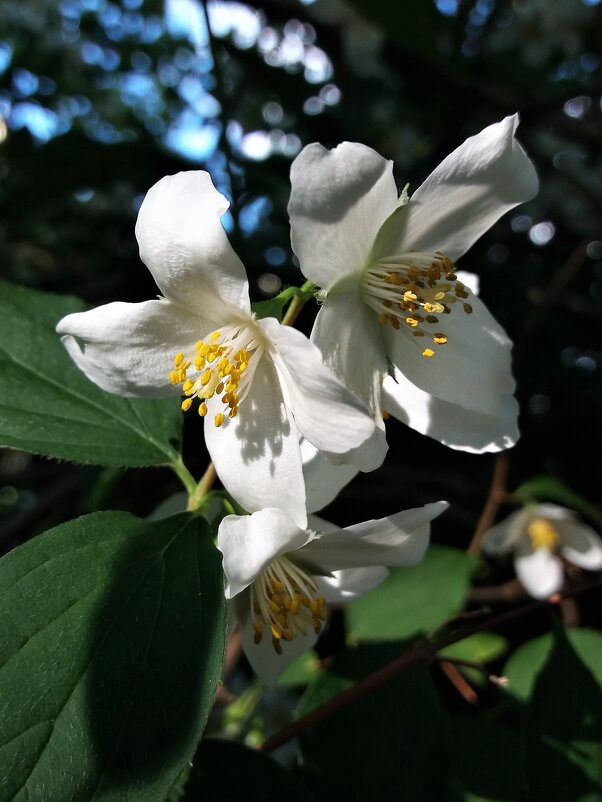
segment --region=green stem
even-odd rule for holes
[[[189,493],[188,510],[193,511],[198,509],[201,505],[205,496],[211,489],[217,476],[215,467],[212,461],[210,462],[202,478],[193,488],[192,493],[190,490]]]
[[[292,300],[282,320],[282,325],[286,325],[291,326],[295,321],[306,302],[313,296],[315,289],[315,285],[310,281],[306,281],[299,289],[297,293]]]
[[[170,466],[181,481],[189,496],[193,495],[196,491],[197,485],[196,481],[184,464],[181,455],[178,455],[177,459],[170,463]]]

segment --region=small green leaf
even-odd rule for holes
[[[479,632],[445,648],[438,653],[441,656],[454,658],[483,664],[501,657],[508,650],[508,644],[506,640],[498,634],[490,632]]]
[[[307,684],[314,679],[321,669],[319,657],[314,650],[308,650],[295,659],[283,672],[278,679],[277,684],[284,687],[302,685]]]
[[[333,714],[299,736],[303,758],[303,777],[320,802],[365,802],[369,800],[406,800],[413,802],[440,802],[444,797],[447,775],[447,720],[428,671],[422,668],[414,668],[401,673]],[[302,715],[325,703],[333,696],[403,653],[405,643],[362,645],[337,655],[332,664],[311,683],[301,701],[297,714]]]
[[[272,299],[256,302],[252,304],[252,312],[260,319],[271,317],[281,320],[284,307],[288,302],[292,300],[299,291],[297,287],[288,287]]]
[[[235,742],[213,738],[203,739],[195,758],[182,798],[182,802],[200,802],[204,800],[218,802],[265,802],[272,799],[278,802],[312,802],[313,798],[299,780],[268,756]]]
[[[349,604],[347,611],[347,629],[349,642],[388,640],[397,640],[428,631],[462,610],[468,589],[473,559],[463,551],[445,546],[435,545],[429,547],[423,561],[414,567],[392,569],[388,578],[377,588]]]
[[[524,741],[525,752],[526,796],[530,802],[565,802],[598,802],[602,797],[602,691],[599,683],[580,659],[563,630],[557,626],[552,649],[545,664],[537,676],[526,711]]]
[[[546,662],[553,648],[554,640],[552,634],[546,634],[524,644],[517,649],[507,662],[504,668],[504,674],[509,680],[508,692],[521,701],[529,699],[537,676]],[[594,630],[585,629],[570,629],[566,631],[566,636],[578,656],[602,685],[602,634]]]
[[[221,677],[225,624],[222,564],[204,519],[183,515],[157,522],[146,522],[122,512],[100,512],[63,524],[18,548],[0,561],[0,697],[3,711],[0,720],[0,802],[67,802],[145,802],[164,799],[194,753]]]
[[[516,498],[526,501],[533,500],[554,502],[581,513],[588,517],[601,528],[602,526],[602,514],[597,507],[582,496],[567,486],[559,478],[548,476],[539,476],[521,485],[513,494]]]
[[[167,464],[177,459],[181,432],[181,413],[175,400],[126,399],[106,393],[88,380],[72,361],[55,331],[58,320],[69,313],[83,311],[84,306],[78,299],[39,292],[0,281],[0,445],[78,462],[112,466],[142,466]]]

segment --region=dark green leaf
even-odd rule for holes
[[[430,676],[424,668],[414,668],[404,672],[333,714],[301,736],[304,776],[320,802],[365,802],[372,799],[381,802],[396,802],[401,799],[413,802],[440,802],[444,797],[447,768],[446,720]],[[337,657],[329,668],[321,673],[308,688],[302,699],[298,713],[302,715],[323,704],[362,677],[397,657],[404,648],[403,644],[379,644],[351,649]]]
[[[55,331],[56,322],[66,314],[82,311],[84,307],[80,300],[35,291],[0,281],[0,415],[2,419],[0,445],[84,463],[93,463],[110,466],[138,466],[167,464],[177,458],[180,437],[181,415],[178,404],[172,399],[162,400],[127,399],[108,394],[89,381],[71,360]]]
[[[509,680],[509,686],[508,691],[519,700],[524,701],[530,697],[536,677],[546,662],[552,650],[554,641],[552,634],[547,634],[523,644],[516,650],[507,662],[504,668],[504,674]],[[598,682],[602,684],[602,634],[593,630],[583,629],[568,629],[566,635],[577,655],[595,676]]]
[[[204,800],[218,802],[264,802],[272,798],[281,802],[312,802],[312,798],[298,780],[268,756],[234,742],[215,739],[204,739],[199,748],[181,802],[200,802]]]
[[[314,650],[309,650],[298,657],[288,666],[278,678],[278,685],[285,687],[290,686],[303,685],[309,683],[321,669],[320,662],[318,656]]]
[[[51,802],[143,802],[163,800],[193,754],[204,726],[221,675],[225,618],[221,562],[204,519],[183,515],[157,522],[146,522],[122,512],[100,512],[59,526],[12,552],[0,562],[0,695],[3,711],[0,721],[0,801],[25,800]]]
[[[553,648],[544,666],[538,675],[526,710],[525,725],[526,790],[529,802],[598,802],[602,797],[602,691],[598,682],[580,659],[563,631],[558,627],[555,633]]]
[[[380,586],[350,604],[347,611],[348,638],[351,642],[358,641],[394,640],[430,630],[462,610],[468,588],[472,560],[464,551],[444,546],[434,545],[429,548],[423,561],[415,567],[392,569],[388,578]]]
[[[454,715],[451,720],[451,749],[453,772],[457,779],[457,786],[466,790],[468,800],[494,800],[498,802],[516,802],[520,798],[522,783],[521,756],[518,733],[476,712]]]

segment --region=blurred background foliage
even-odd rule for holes
[[[230,2],[219,0],[3,0],[0,16],[0,263],[2,276],[20,285],[78,296],[91,306],[115,300],[142,301],[157,294],[151,277],[139,260],[133,225],[144,194],[162,175],[188,169],[206,168],[232,205],[223,222],[249,273],[253,300],[262,300],[302,280],[290,248],[287,208],[290,162],[307,142],[318,141],[330,148],[344,139],[363,142],[394,161],[397,183],[415,189],[439,161],[466,138],[508,114],[520,112],[519,138],[536,164],[542,185],[538,197],[501,219],[462,259],[459,267],[479,274],[482,297],[513,339],[522,438],[508,456],[508,491],[537,478],[532,493],[579,509],[594,525],[600,521],[602,326],[602,4],[594,0],[343,0]],[[443,546],[467,547],[488,493],[496,456],[456,453],[392,420],[388,424],[390,454],[382,469],[354,480],[323,515],[343,525],[446,497],[451,509],[434,526],[434,541]],[[95,509],[116,508],[146,515],[180,488],[169,470],[127,471],[77,466],[4,449],[0,454],[0,547],[3,552],[55,524]],[[185,418],[185,460],[198,477],[207,463],[198,415]],[[550,630],[549,615],[544,610],[500,630],[513,646]],[[566,611],[573,624],[601,627],[600,589]],[[477,584],[512,579],[511,568],[479,565],[471,569]],[[469,564],[453,577],[459,584],[452,613],[465,604]],[[316,309],[308,304],[298,322],[309,333]],[[342,627],[335,616],[327,638],[341,640]],[[465,723],[454,718],[460,744]],[[282,718],[281,701],[267,715]],[[425,571],[442,556],[434,550]],[[242,696],[246,732],[251,727]],[[443,701],[456,698],[446,685]],[[502,798],[519,799],[514,789]]]

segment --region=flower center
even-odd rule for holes
[[[457,280],[452,261],[440,252],[431,253],[411,252],[381,259],[367,269],[363,277],[362,288],[364,301],[377,312],[380,325],[388,323],[397,331],[404,325],[410,328],[414,337],[420,338],[428,336],[436,346],[445,345],[448,341],[446,334],[440,330],[438,315],[450,314],[453,305],[461,301],[464,313],[469,314],[474,310],[468,302],[469,292],[463,283]],[[423,350],[423,356],[431,358],[436,354],[433,348],[429,346]]]
[[[222,426],[226,413],[230,418],[234,418],[249,389],[256,368],[264,349],[262,338],[248,326],[236,323],[214,331],[203,340],[196,341],[195,352],[189,354],[177,353],[173,362],[173,369],[169,374],[170,382],[174,385],[182,384],[182,392],[186,396],[181,405],[183,411],[187,411],[192,406],[194,399],[199,398],[201,402],[198,408],[199,415],[204,417],[208,411],[206,401],[216,394],[220,396],[224,409],[215,415],[214,422],[216,427]]]
[[[271,636],[273,647],[277,654],[282,654],[282,640],[291,642],[298,634],[306,635],[309,627],[318,635],[326,617],[326,599],[318,594],[318,588],[314,579],[284,556],[275,559],[260,573],[251,586],[251,605],[254,618],[254,643],[259,644],[266,628]]]
[[[537,518],[530,523],[527,528],[527,532],[531,540],[532,546],[534,550],[541,549],[546,549],[551,550],[557,546],[560,541],[560,537],[555,527],[551,524],[549,520],[542,518]]]

